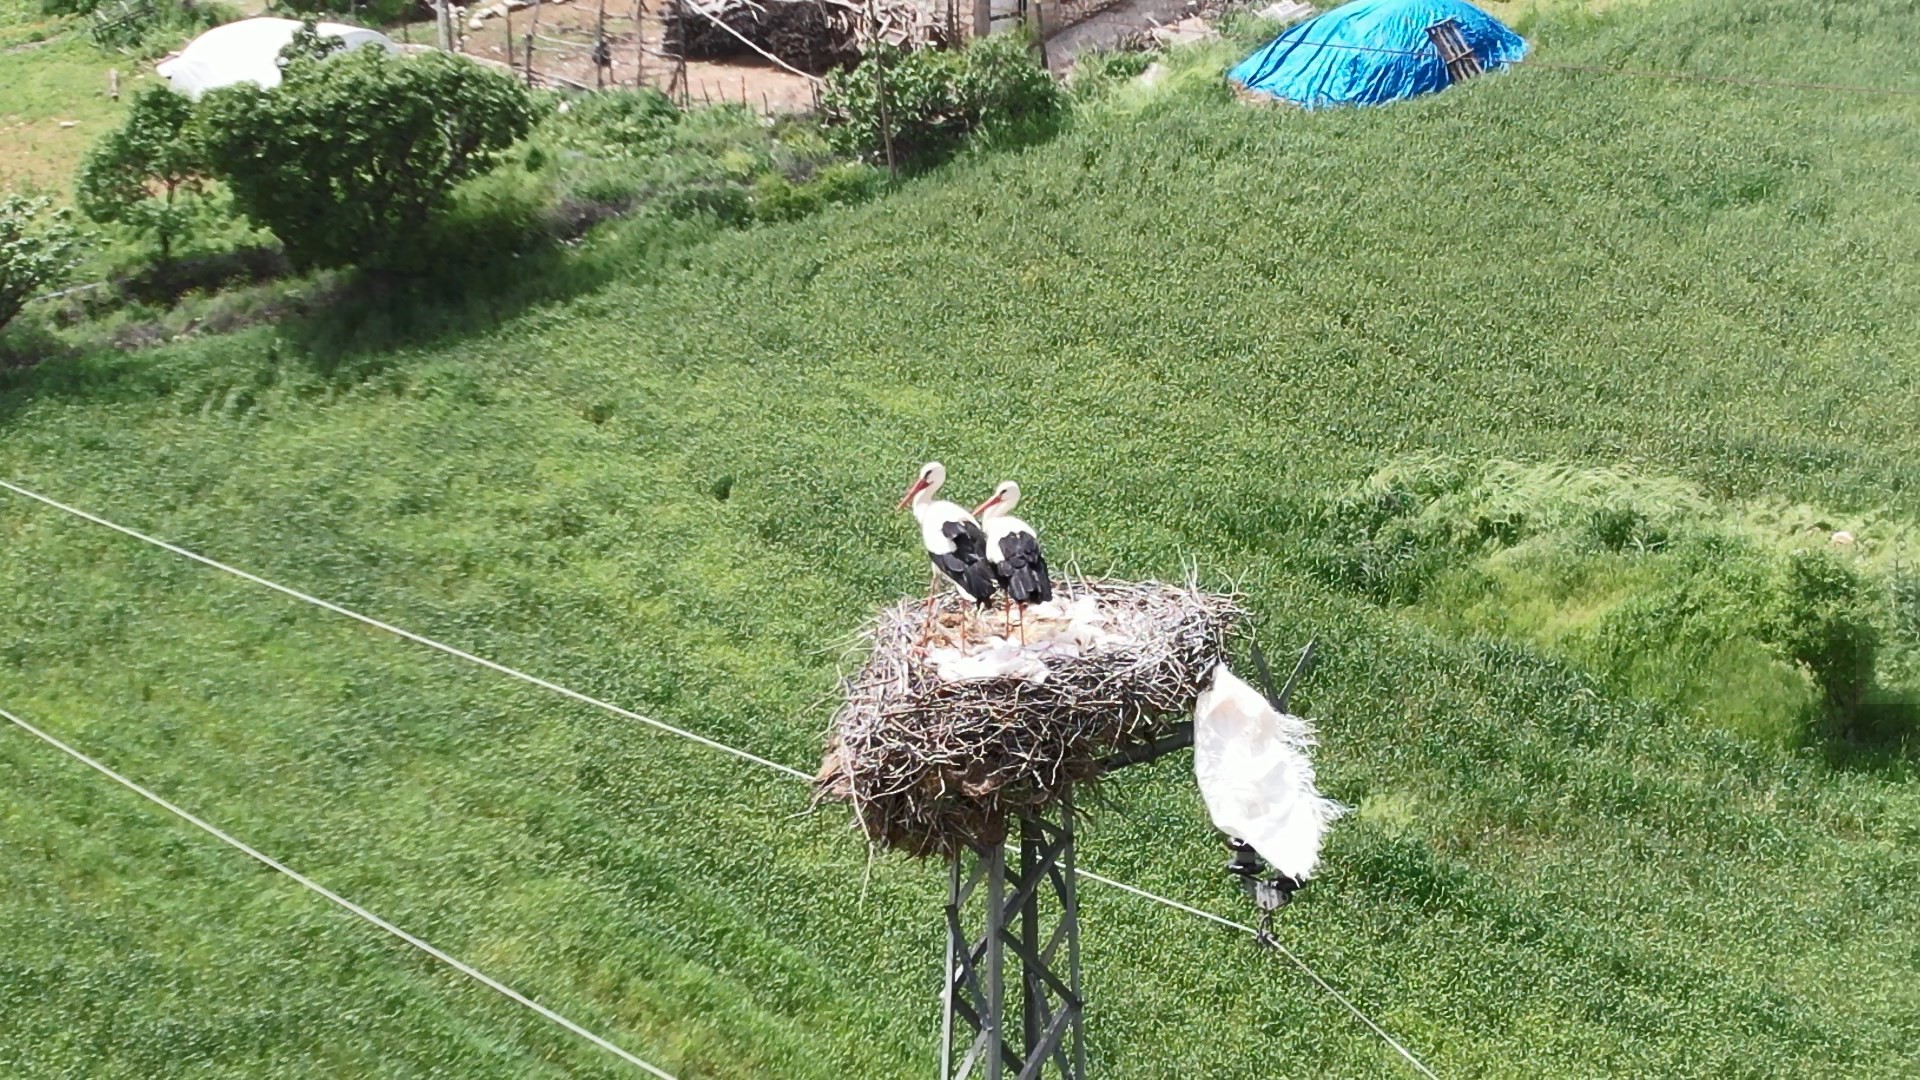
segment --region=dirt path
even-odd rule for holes
[[[482,20],[477,28],[462,20],[456,28],[464,39],[462,52],[503,64],[511,56],[515,71],[524,71],[526,34],[534,30],[534,67],[537,75],[558,77],[591,89],[597,82],[591,49],[600,20],[599,4],[583,2],[541,3],[537,19],[532,8],[514,12],[510,19],[495,17]],[[752,57],[723,62],[689,60],[686,65],[688,94],[695,104],[739,102],[759,111],[777,113],[803,111],[813,106],[812,81]],[[657,12],[650,9],[639,24],[646,51],[638,52],[632,0],[611,0],[606,9],[606,29],[613,65],[606,85],[634,86],[637,74],[646,85],[665,90],[674,65],[661,56],[662,27]],[[406,29],[406,37],[415,43],[433,40],[431,23],[418,23]],[[397,27],[388,33],[400,40],[403,32]],[[510,24],[514,41],[509,49],[507,33]]]
[[[1187,16],[1192,11],[1188,0],[1122,0],[1057,33],[1049,35],[1046,44],[1048,63],[1055,74],[1062,74],[1071,67],[1074,58],[1084,53],[1113,47],[1136,34],[1151,30],[1154,26],[1174,23]]]

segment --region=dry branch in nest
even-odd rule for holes
[[[866,633],[872,648],[864,666],[845,685],[845,699],[833,720],[817,784],[820,796],[848,802],[870,843],[925,857],[1003,843],[1009,816],[1056,802],[1073,784],[1097,777],[1102,759],[1127,746],[1157,737],[1187,718],[1225,652],[1228,637],[1245,614],[1232,596],[1161,583],[1099,580],[1057,584],[1055,602],[1028,609],[1026,647],[1004,641],[1001,613],[962,615],[951,593],[936,608],[934,638],[924,650],[918,644],[928,625],[924,600],[908,599],[882,611]]]

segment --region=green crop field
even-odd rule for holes
[[[1471,589],[1466,556],[1418,598],[1368,590],[1325,568],[1362,541],[1323,510],[1375,471],[1421,456],[1617,470],[1757,535],[1758,506],[1803,507],[1810,522],[1854,522],[1886,589],[1882,711],[1908,717],[1920,595],[1903,563],[1920,502],[1920,95],[1747,87],[1523,68],[1393,108],[1311,114],[1236,105],[1217,82],[1224,51],[1194,57],[1156,92],[1115,91],[1044,145],[970,154],[864,206],[749,230],[617,223],[589,236],[548,298],[450,323],[409,303],[363,304],[136,352],[91,352],[0,375],[0,477],[500,662],[811,772],[849,637],[869,612],[925,581],[914,529],[891,508],[921,460],[943,459],[962,501],[1018,477],[1054,562],[1134,577],[1183,575],[1243,589],[1274,655],[1321,637],[1322,661],[1296,700],[1320,724],[1320,780],[1355,812],[1332,832],[1320,876],[1280,918],[1281,941],[1443,1076],[1910,1076],[1920,1069],[1920,785],[1910,733],[1839,739],[1746,724],[1729,711],[1762,691],[1700,680],[1664,697],[1657,667],[1611,672],[1500,561]],[[275,857],[680,1077],[898,1078],[932,1074],[941,976],[940,867],[868,854],[840,806],[813,807],[801,782],[402,641],[0,491],[0,704]],[[0,726],[0,1075],[28,1076],[627,1076],[624,1063],[354,919],[10,726]],[[1410,1075],[1393,1052],[1294,967],[1235,932],[1093,882],[1081,893],[1094,1072],[1115,1077]],[[1543,61],[1919,90],[1920,5],[1907,0],[1674,0],[1522,19]],[[1106,783],[1080,844],[1085,868],[1245,921],[1183,758]],[[1579,588],[1612,599],[1679,571],[1629,552],[1582,558]],[[1805,689],[1802,671],[1745,654],[1729,671],[1764,671],[1767,717]]]

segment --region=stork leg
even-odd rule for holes
[[[1022,603],[1015,605],[1018,610],[1018,624],[1020,645],[1024,647],[1027,643],[1024,620],[1026,604]]]
[[[925,653],[933,633],[933,624],[939,581],[938,569],[931,569],[928,593],[923,611],[923,621],[920,635],[915,644],[915,652]]]

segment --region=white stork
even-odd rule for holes
[[[991,601],[997,583],[986,550],[986,535],[975,517],[957,504],[933,498],[947,478],[944,467],[938,461],[925,464],[899,504],[900,509],[911,505],[935,573],[930,581],[928,608],[931,613],[939,578],[943,575],[974,601],[984,604]]]
[[[1024,610],[1029,603],[1050,601],[1053,595],[1051,579],[1035,532],[1027,523],[1011,514],[1022,494],[1015,481],[1004,481],[997,486],[993,496],[974,511],[983,524],[986,541],[985,548],[997,582],[1007,595],[1009,623],[1017,610],[1021,616],[1024,642]]]

